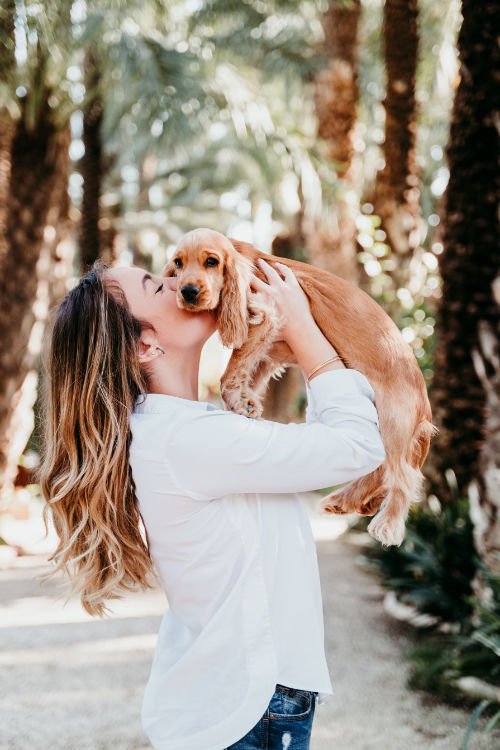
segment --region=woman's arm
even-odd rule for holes
[[[346,369],[323,372],[312,379],[309,385],[314,417],[319,421],[283,424],[267,420],[254,420],[222,409],[184,411],[171,423],[165,447],[165,460],[181,491],[198,499],[206,500],[234,493],[277,493],[298,492],[323,488],[354,480],[375,470],[385,459],[385,451],[379,430],[374,391],[365,376],[356,370]]]

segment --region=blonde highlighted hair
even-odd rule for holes
[[[43,426],[42,462],[39,472],[39,481],[45,504],[42,514],[47,534],[49,512],[60,542],[50,558],[57,566],[40,578],[46,579],[61,569],[70,580],[70,595],[79,594],[83,608],[90,614],[102,617],[107,611],[104,601],[123,598],[117,592],[153,587],[149,577],[154,571],[148,548],[146,531],[144,541],[140,526],[141,519],[129,462],[130,430],[129,418],[137,399],[147,391],[146,374],[140,369],[137,357],[139,337],[143,329],[151,325],[132,316],[120,286],[106,278],[107,266],[98,260],[68,294],[56,310],[46,359],[42,416]]]

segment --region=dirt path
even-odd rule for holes
[[[327,651],[332,681],[336,694],[329,705],[320,706],[315,718],[315,734],[311,750],[459,750],[471,710],[454,709],[437,700],[404,688],[409,668],[403,657],[403,652],[411,643],[404,627],[387,616],[381,607],[384,593],[375,576],[356,565],[355,559],[359,554],[358,549],[347,541],[353,535],[349,533],[333,542],[319,541],[318,547],[324,606],[328,619],[326,634]],[[481,737],[475,733],[469,750],[494,750],[494,742],[491,738]]]
[[[161,591],[131,596],[113,604],[114,616],[104,621],[92,620],[73,599],[65,607],[59,580],[40,585],[35,577],[48,568],[43,555],[21,558],[0,572],[0,750],[147,750],[150,746],[142,732],[139,717],[143,690],[148,676],[156,636],[166,601]],[[317,707],[311,750],[459,750],[469,713],[424,698],[404,688],[407,670],[401,654],[408,642],[403,629],[388,618],[382,610],[383,591],[375,578],[355,563],[360,549],[351,543],[352,532],[336,537],[344,530],[342,518],[317,517],[312,510],[311,517],[317,542],[326,621],[327,652],[336,695],[329,704]],[[470,750],[493,750],[493,740],[476,736]]]

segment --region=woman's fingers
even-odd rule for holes
[[[263,259],[259,258],[257,261],[262,269],[266,275],[269,281],[276,281],[274,282],[282,281],[282,279],[274,268]]]
[[[252,275],[250,282],[251,286],[256,288],[261,291],[270,289],[269,288],[269,284],[268,284],[255,275]]]
[[[292,269],[288,266],[282,263],[277,263],[277,266],[279,266],[280,270],[284,277],[287,282],[298,284],[299,283]]]
[[[285,282],[291,285],[299,286],[297,278],[291,269],[284,264],[277,262],[276,265],[280,273],[262,258],[258,258],[256,262],[265,274],[269,283],[267,283],[255,275],[253,275],[250,284],[259,290],[270,292],[273,288],[273,284],[281,283]]]

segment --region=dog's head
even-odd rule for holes
[[[248,300],[251,276],[255,268],[249,259],[238,253],[226,236],[209,229],[197,229],[189,232],[181,238],[172,257],[162,271],[163,276],[178,277],[177,298],[178,306],[193,312],[216,310],[218,318],[218,329],[223,345],[239,349],[248,336]]]

